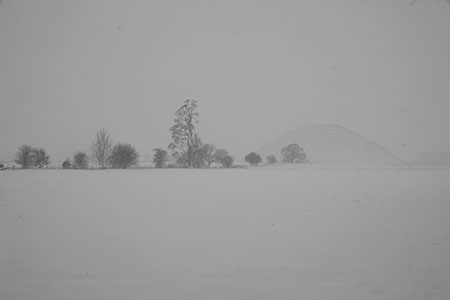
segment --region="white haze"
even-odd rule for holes
[[[0,161],[11,161],[18,146],[24,144],[47,148],[53,161],[69,156],[79,150],[87,150],[97,130],[107,128],[114,140],[133,144],[142,155],[151,154],[154,147],[166,147],[170,141],[168,128],[172,125],[173,114],[185,99],[193,98],[199,101],[200,123],[198,128],[203,139],[240,157],[261,147],[284,133],[308,124],[338,124],[361,134],[383,146],[405,160],[411,160],[420,152],[444,152],[450,150],[450,140],[446,138],[450,124],[449,111],[450,81],[450,7],[446,1],[383,0],[379,1],[122,1],[47,1],[3,0],[0,5]]]

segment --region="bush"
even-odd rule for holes
[[[40,168],[43,168],[44,166],[48,166],[50,162],[49,160],[49,156],[44,148],[33,148],[33,163],[32,161],[33,166]]]
[[[165,165],[168,159],[168,155],[167,151],[166,151],[161,148],[156,148],[158,149],[153,149],[154,153],[153,158],[153,162],[156,168],[163,168]]]
[[[27,168],[31,166],[42,168],[49,165],[50,161],[49,160],[49,156],[44,148],[33,148],[28,145],[21,145],[16,153],[16,157],[14,161],[22,166],[22,168]]]
[[[273,164],[277,162],[276,157],[273,155],[268,155],[266,159],[267,159],[267,163],[269,164]]]
[[[16,153],[16,157],[14,161],[15,162],[20,165],[25,169],[32,165],[33,161],[33,149],[31,146],[27,145],[21,145]]]
[[[88,167],[89,161],[87,153],[83,152],[84,151],[80,151],[76,153],[73,158],[73,167],[77,169],[87,169]]]
[[[214,161],[215,162],[219,164],[223,167],[228,168],[232,166],[233,164],[233,159],[228,153],[225,149],[217,149],[213,155]]]
[[[254,166],[257,166],[262,161],[260,155],[259,155],[254,152],[252,152],[245,156],[245,161]]]
[[[286,163],[305,163],[306,161],[306,155],[303,149],[297,144],[291,144],[281,149],[281,153],[283,157],[283,162]]]
[[[137,160],[139,156],[139,155],[135,149],[135,148],[130,145],[131,144],[125,144],[119,143],[115,145],[114,144],[109,160],[113,168],[119,168],[124,169],[137,164]]]
[[[228,155],[224,157],[221,162],[223,167],[228,168],[232,167],[233,165],[233,163],[234,159],[229,155]]]
[[[71,163],[69,158],[67,158],[63,161],[62,166],[62,168],[65,169],[70,169],[71,167]]]
[[[215,155],[216,150],[215,146],[214,146],[210,144],[203,144],[200,149],[200,153],[201,153],[203,159],[208,167],[211,167],[211,165],[215,160],[214,153]]]

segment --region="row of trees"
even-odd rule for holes
[[[104,169],[110,166],[113,168],[128,168],[137,164],[139,155],[135,148],[131,145],[127,143],[117,143],[114,145],[106,130],[102,128],[102,130],[96,133],[96,139],[92,142],[90,150],[93,161],[98,164],[101,169]]]
[[[234,161],[231,155],[229,155],[227,151],[223,149],[216,149],[214,145],[208,144],[202,144],[193,151],[192,160],[192,168],[210,168],[214,164],[221,167],[225,168],[229,168],[233,166]],[[161,148],[156,148],[158,149],[154,149],[153,161],[155,168],[176,167],[189,168],[189,161],[186,155],[177,153],[172,153],[172,157],[173,163],[169,163],[169,155],[167,151]]]
[[[169,128],[172,140],[167,149],[159,148],[154,149],[153,162],[156,168],[172,167],[193,168],[210,168],[213,164],[225,168],[233,167],[234,159],[225,149],[217,149],[213,144],[203,143],[196,129],[199,117],[197,100],[187,99],[175,113],[174,125]],[[83,151],[76,152],[71,161],[68,157],[62,164],[63,168],[87,169],[90,162],[97,164],[102,169],[111,168],[128,168],[137,164],[139,155],[134,147],[126,143],[118,143],[114,144],[107,131],[103,129],[97,132],[90,148],[90,155]],[[43,148],[34,148],[26,144],[18,148],[15,162],[27,168],[32,166],[42,168],[50,163],[48,156]],[[282,149],[283,162],[290,163],[299,163],[306,162],[306,156],[302,148],[296,144],[291,144]],[[252,165],[257,166],[262,160],[258,154],[252,152],[245,157],[245,161]],[[269,164],[276,163],[275,155],[270,155],[266,158]]]
[[[172,135],[172,142],[168,147],[172,152],[173,157],[175,157],[178,165],[190,168],[210,167],[213,162],[220,164],[223,167],[231,167],[233,164],[233,158],[223,149],[215,149],[215,147],[209,144],[203,144],[196,130],[196,124],[198,124],[199,113],[197,111],[198,105],[195,100],[188,99],[184,103],[175,113],[174,125],[169,129]],[[307,163],[305,151],[297,144],[291,144],[281,149],[284,164],[285,163]],[[257,166],[262,160],[258,154],[253,152],[246,155],[245,160],[249,164]],[[155,157],[159,161],[154,165],[161,166],[160,160],[163,149],[155,149]],[[276,163],[276,156],[270,155],[266,158],[269,164]]]
[[[137,164],[139,155],[135,148],[131,145],[127,143],[118,143],[114,144],[108,133],[105,129],[103,129],[96,133],[95,138],[90,147],[91,160],[98,165],[101,169],[105,169],[109,167],[125,169]],[[72,163],[68,158],[63,164],[63,168],[69,168],[71,167],[79,169],[87,169],[89,162],[89,156],[84,152],[80,151],[74,155]]]
[[[89,158],[87,153],[82,151],[80,151],[75,154],[74,153],[73,159],[71,162],[69,158],[66,158],[64,162],[62,163],[62,167],[65,169],[71,168],[80,169],[87,169],[89,165]]]
[[[96,164],[102,169],[110,167],[115,168],[127,168],[136,164],[139,157],[139,155],[134,147],[126,143],[121,143],[113,144],[112,140],[105,129],[103,129],[95,134],[96,136],[90,147],[90,157],[85,151],[79,151],[75,153],[72,159],[66,158],[62,164],[63,168],[87,169],[90,161]],[[50,164],[49,156],[43,148],[34,148],[28,145],[21,145],[16,153],[15,162],[25,168],[35,167],[42,168]]]
[[[302,147],[294,143],[287,146],[281,149],[282,159],[282,163],[307,163],[306,155]],[[254,152],[252,152],[245,156],[245,161],[251,165],[256,166],[262,162],[261,156]],[[268,155],[266,159],[268,164],[273,164],[277,162],[276,156],[272,155]]]

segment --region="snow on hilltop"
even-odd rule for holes
[[[364,166],[391,167],[407,167],[406,163],[389,151],[372,141],[339,125],[313,125],[302,127],[286,134],[260,149],[257,153],[264,159],[269,155],[275,155],[278,161],[281,161],[281,149],[289,144],[296,143],[303,148],[307,156],[308,161],[312,163],[321,164]]]

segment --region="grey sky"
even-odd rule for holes
[[[450,122],[450,6],[447,1],[376,0],[318,1],[54,1],[3,0],[0,7],[0,160],[9,160],[20,144],[27,144],[46,148],[50,155],[70,156],[77,150],[87,150],[97,130],[106,127],[114,140],[133,144],[141,154],[150,153],[154,147],[166,147],[170,141],[169,131],[175,111],[185,99],[192,98],[199,102],[200,121],[198,128],[204,141],[227,149],[236,156],[255,150],[286,132],[307,124],[336,123],[362,134],[392,151],[404,159],[411,159],[420,151],[450,151]]]

